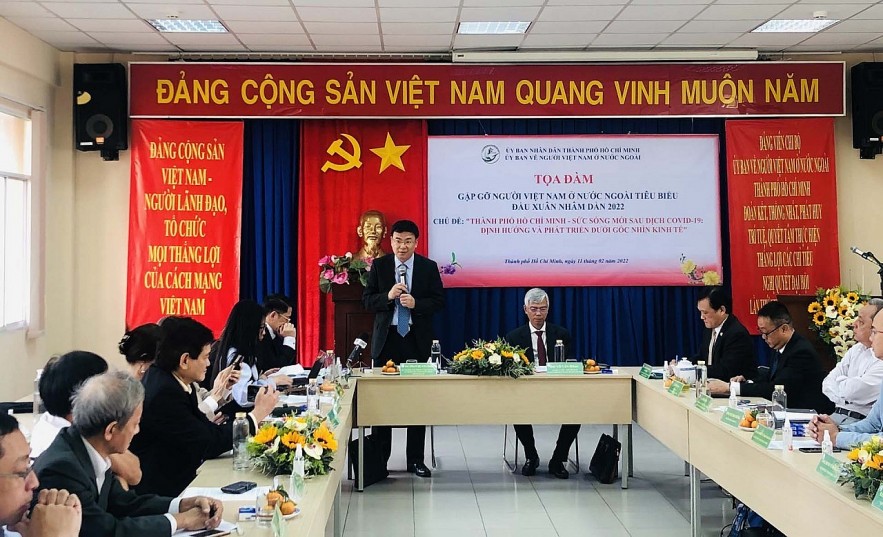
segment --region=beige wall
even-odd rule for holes
[[[50,353],[78,348],[96,351],[113,363],[122,365],[115,346],[124,329],[125,289],[130,151],[121,152],[119,162],[104,162],[97,153],[81,153],[71,150],[70,77],[72,62],[149,61],[143,57],[59,54],[0,20],[0,50],[26,50],[14,66],[0,57],[0,94],[18,93],[23,98],[41,96],[51,109],[53,156],[47,194],[47,291],[49,296],[46,334],[33,341],[27,341],[23,334],[0,334],[0,343],[13,365],[0,380],[0,398],[6,399],[28,393],[36,363],[42,363]],[[883,212],[876,210],[874,200],[883,199],[883,157],[873,160],[861,160],[851,146],[851,119],[836,118],[839,222],[841,248],[839,254],[844,284],[861,284],[874,293],[878,292],[877,276],[870,265],[847,251],[853,245],[883,253]],[[855,55],[826,58],[800,57],[802,61],[833,59],[854,63],[873,60],[870,56]]]

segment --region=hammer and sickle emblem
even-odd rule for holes
[[[350,142],[352,149],[352,153],[343,149],[343,140],[339,138],[335,140],[331,143],[326,151],[330,155],[343,157],[344,163],[334,163],[326,160],[321,169],[323,173],[329,169],[340,172],[344,172],[353,168],[359,168],[363,164],[360,160],[361,150],[359,143],[355,138],[345,133],[341,133],[341,136]]]

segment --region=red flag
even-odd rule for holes
[[[310,366],[321,349],[334,348],[333,307],[330,297],[318,291],[319,259],[326,255],[343,255],[347,252],[356,253],[362,245],[356,232],[361,214],[370,208],[384,213],[388,229],[396,220],[407,219],[414,221],[423,232],[427,226],[427,129],[423,120],[307,120],[302,125],[299,237],[299,257],[297,321],[300,362]],[[426,254],[425,237],[421,236],[417,253]],[[389,230],[382,246],[385,252],[390,252]],[[347,346],[348,342],[337,342],[337,347]]]
[[[733,311],[753,334],[758,334],[756,325],[751,319],[764,304],[780,295],[814,295],[818,287],[832,287],[840,284],[837,213],[834,126],[833,118],[743,120],[726,122],[730,236],[733,297]]]
[[[213,122],[152,120],[133,120],[129,233],[128,287],[125,324],[130,328],[170,315],[181,315],[195,318],[219,334],[239,294],[243,153],[243,124],[239,122]]]

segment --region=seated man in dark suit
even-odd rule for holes
[[[549,305],[549,297],[543,289],[533,288],[526,293],[524,301],[524,311],[528,318],[529,323],[513,330],[505,337],[509,344],[526,348],[526,356],[540,366],[545,366],[547,362],[553,360],[556,341],[561,340],[564,344],[566,360],[572,358],[571,334],[568,330],[560,326],[546,322]],[[570,476],[565,466],[570,448],[580,429],[580,425],[570,425],[566,424],[561,426],[556,447],[549,463],[549,472],[559,479],[566,479]],[[539,456],[535,446],[532,425],[514,425],[517,437],[524,447],[526,460],[521,472],[525,477],[534,475],[539,465]]]
[[[127,451],[132,438],[138,431],[143,405],[144,387],[126,372],[115,371],[92,377],[84,383],[74,398],[72,426],[62,430],[35,464],[40,488],[66,489],[80,499],[82,506],[81,537],[127,537],[173,535],[178,529],[193,530],[218,527],[224,506],[220,501],[201,496],[178,499],[153,495],[141,495],[123,489],[110,470],[109,455]]]
[[[751,377],[737,376],[731,379],[729,383],[714,379],[709,381],[709,389],[712,394],[719,395],[730,394],[730,385],[735,385],[737,395],[770,399],[775,385],[783,385],[788,398],[787,403],[790,408],[814,409],[826,414],[833,405],[822,392],[821,386],[824,374],[820,361],[811,343],[794,331],[790,314],[785,306],[777,301],[771,301],[758,310],[757,325],[762,337],[773,351],[769,368],[759,368]]]
[[[293,311],[289,299],[282,295],[276,294],[266,296],[263,306],[265,313],[265,335],[257,342],[257,365],[259,373],[283,367],[297,363],[295,350],[296,346],[296,331],[292,319]]]
[[[705,361],[708,369],[708,377],[725,381],[737,376],[752,376],[758,367],[752,340],[747,330],[732,313],[732,300],[722,287],[710,287],[701,296],[696,304],[701,318],[706,328],[698,356],[693,361]]]

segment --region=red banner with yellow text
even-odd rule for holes
[[[840,283],[838,240],[834,128],[833,118],[729,121],[726,125],[730,237],[734,312],[753,333],[757,333],[756,324],[750,320],[764,304],[780,295],[812,295],[818,287],[831,287]]]
[[[328,255],[358,254],[362,241],[357,233],[363,212],[374,209],[383,213],[388,230],[396,220],[406,219],[414,221],[422,232],[418,240],[417,253],[426,254],[427,205],[427,132],[425,122],[418,120],[381,120],[359,121],[303,121],[301,155],[300,208],[298,235],[298,256],[302,265],[298,272],[299,299],[297,306],[298,343],[304,365],[310,365],[320,349],[349,348],[350,342],[334,342],[334,314],[331,296],[319,292],[319,259]],[[390,231],[380,243],[384,253],[390,253]]]
[[[130,63],[130,113],[132,117],[346,117],[350,118],[431,117],[555,117],[730,116],[845,115],[845,62],[785,62],[529,65],[430,64],[192,63]]]
[[[207,122],[152,120],[133,120],[129,232],[128,286],[125,324],[130,328],[171,315],[193,317],[219,334],[229,313],[239,294],[243,151],[243,124],[239,122]]]

